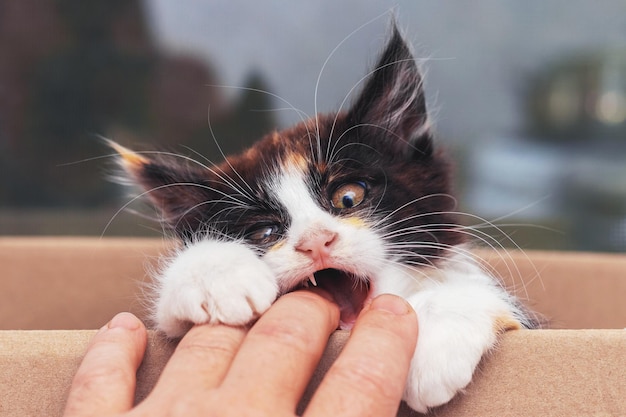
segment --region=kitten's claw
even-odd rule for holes
[[[255,253],[245,246],[237,243],[218,242],[206,240],[189,246],[177,255],[159,278],[160,291],[156,306],[155,319],[157,328],[171,337],[180,337],[194,324],[210,323],[214,324],[245,325],[266,311],[277,297],[278,288],[274,274],[269,268]]]

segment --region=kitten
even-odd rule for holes
[[[249,149],[213,167],[177,155],[137,153],[112,142],[127,176],[146,190],[148,196],[159,209],[165,222],[185,243],[157,277],[158,290],[154,316],[157,328],[171,337],[181,337],[193,323],[246,324],[263,313],[281,294],[314,284],[332,293],[341,308],[341,329],[350,329],[365,301],[385,292],[404,297],[418,313],[420,334],[403,397],[412,409],[422,412],[445,403],[468,384],[483,354],[491,349],[502,331],[534,326],[533,321],[490,275],[475,263],[464,243],[467,232],[457,221],[454,211],[455,200],[450,194],[450,169],[445,155],[435,148],[426,108],[421,75],[408,46],[394,25],[393,33],[376,66],[366,78],[363,89],[349,110],[335,114],[321,115],[283,131],[270,133]]]

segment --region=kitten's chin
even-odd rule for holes
[[[334,298],[340,309],[340,319],[339,328],[343,330],[350,330],[353,326],[358,316],[364,305],[370,296],[370,284],[364,280],[350,273],[336,269],[325,269],[315,273],[314,278],[317,286],[325,290]]]

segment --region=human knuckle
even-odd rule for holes
[[[215,390],[209,398],[210,405],[208,413],[202,414],[211,417],[228,417],[232,416],[243,417],[295,417],[294,413],[288,410],[278,409],[272,400],[266,401],[256,401],[250,398],[244,398],[239,395],[235,395],[231,392],[225,393],[219,390]]]
[[[240,338],[238,335],[230,334],[227,332],[221,332],[221,333],[210,338],[194,337],[180,343],[177,349],[178,353],[200,359],[205,359],[209,356],[232,356],[237,349],[240,343]]]
[[[402,390],[405,381],[399,381],[391,377],[389,377],[395,374],[385,362],[378,361],[373,358],[363,358],[359,359],[346,360],[338,364],[332,372],[332,377],[344,384],[359,387],[359,391],[365,395],[375,395],[381,398],[393,398]]]
[[[314,344],[313,341],[314,337],[308,328],[298,321],[292,320],[281,321],[277,320],[273,320],[255,328],[254,335],[257,337],[270,339],[274,342],[286,348],[295,349],[301,351],[309,351]]]
[[[73,383],[75,387],[80,387],[80,389],[89,392],[96,391],[102,387],[111,384],[121,384],[130,385],[134,379],[134,373],[129,372],[127,369],[114,363],[108,364],[110,365],[94,367],[76,374]]]

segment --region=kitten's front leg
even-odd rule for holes
[[[170,337],[181,337],[193,324],[212,323],[223,323],[233,325],[244,325],[267,310],[277,297],[278,288],[275,276],[269,268],[251,249],[240,243],[209,240],[202,240],[183,249],[174,257],[157,278],[158,283],[154,317],[157,328]]]
[[[427,412],[429,408],[435,407],[446,403],[469,384],[475,369],[484,354],[495,346],[499,332],[506,330],[521,327],[515,316],[519,313],[507,294],[491,282],[474,282],[470,279],[436,283],[408,299],[416,311],[419,322],[419,338],[406,385],[404,399],[410,407],[420,412]]]

